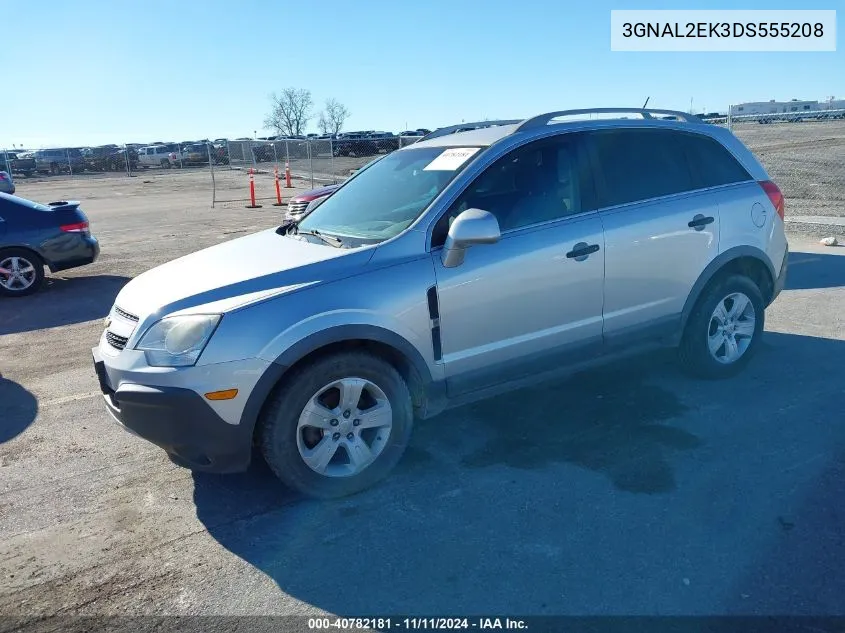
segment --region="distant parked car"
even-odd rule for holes
[[[195,165],[202,164],[207,164],[209,160],[209,153],[208,146],[204,143],[197,143],[182,147],[182,156],[183,164]]]
[[[173,144],[163,144],[144,147],[138,150],[139,164],[144,167],[156,167],[169,168],[181,166],[181,156],[178,145]]]
[[[377,154],[379,150],[377,142],[364,133],[348,133],[339,135],[333,144],[333,150],[334,156],[368,156]]]
[[[36,164],[34,158],[29,154],[10,152],[6,152],[0,158],[4,158],[0,163],[0,167],[11,174],[21,173],[26,177],[30,177],[36,170]]]
[[[0,226],[5,227],[0,233],[0,295],[15,297],[31,294],[41,286],[45,275],[45,265],[52,273],[89,264],[95,261],[99,255],[100,249],[98,241],[91,235],[88,218],[79,207],[79,202],[59,201],[45,205],[0,192]]]
[[[229,164],[228,141],[224,140],[222,142],[218,140],[213,143],[211,147],[212,158],[215,164],[221,165],[225,165]]]
[[[297,219],[303,216],[311,203],[326,198],[339,188],[340,184],[327,185],[298,195],[290,199],[287,206],[287,217],[291,219]]]
[[[54,149],[36,150],[33,154],[37,171],[43,174],[57,175],[70,172],[77,173],[83,172],[85,168],[85,160],[80,149],[74,148],[64,148],[60,149]]]
[[[136,150],[128,148],[129,156],[128,162],[126,156],[126,150],[116,145],[107,145],[98,147],[84,148],[82,152],[86,165],[86,169],[92,171],[125,171],[127,168],[127,162],[130,169],[136,169],[138,164],[138,154]]]
[[[15,187],[13,179],[11,174],[5,171],[0,171],[0,192],[8,194],[15,194]]]
[[[374,132],[369,135],[369,139],[374,141],[377,151],[391,152],[399,148],[400,144],[399,138],[394,134],[387,132]]]

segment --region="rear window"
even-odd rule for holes
[[[648,129],[612,129],[593,132],[589,135],[602,176],[597,187],[600,207],[609,207],[684,192],[695,188],[687,161],[676,134],[670,130]]]
[[[682,134],[677,138],[686,153],[697,187],[711,187],[747,181],[751,179],[750,175],[731,153],[716,140],[706,136],[695,134]]]

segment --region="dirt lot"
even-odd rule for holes
[[[271,207],[250,211],[238,203],[210,209],[207,182],[188,172],[143,178],[20,183],[20,194],[38,200],[81,199],[103,246],[97,264],[52,278],[40,295],[0,304],[0,614],[26,616],[61,614],[503,614],[845,614],[845,542],[841,537],[845,491],[845,428],[841,425],[845,343],[845,259],[838,251],[793,241],[788,288],[769,311],[765,342],[758,358],[742,376],[724,383],[696,382],[680,376],[669,357],[661,354],[450,412],[417,427],[412,446],[395,475],[379,488],[350,499],[327,503],[302,500],[280,486],[260,464],[247,474],[225,477],[197,475],[173,465],[160,450],[118,428],[107,416],[98,392],[89,354],[116,293],[133,275],[177,256],[277,223],[280,212]]]
[[[845,121],[834,120],[821,122],[762,124],[751,122],[735,125],[733,129],[735,134],[753,150],[769,172],[774,181],[778,183],[787,199],[787,211],[790,215],[845,216]]]

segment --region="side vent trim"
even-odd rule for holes
[[[440,320],[438,296],[436,286],[432,286],[427,291],[427,299],[430,322],[433,351],[433,356],[435,361],[442,361],[442,350],[440,328]]]

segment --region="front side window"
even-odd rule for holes
[[[433,247],[443,245],[450,224],[460,213],[470,208],[477,208],[492,213],[497,219],[502,232],[513,230],[558,219],[589,210],[592,206],[583,190],[588,189],[591,179],[587,162],[581,155],[577,134],[569,134],[558,139],[537,141],[516,149],[499,159],[476,178],[459,197],[435,227],[432,242]]]
[[[661,129],[609,129],[589,133],[588,137],[594,151],[602,176],[597,192],[600,206],[607,207],[624,204],[675,194],[694,189],[688,163],[681,146],[677,141],[677,134],[671,130]]]
[[[298,225],[299,231],[313,231],[370,242],[382,241],[397,235],[413,223],[443,189],[481,150],[476,147],[426,147],[399,151],[388,154],[361,172],[305,217]]]

